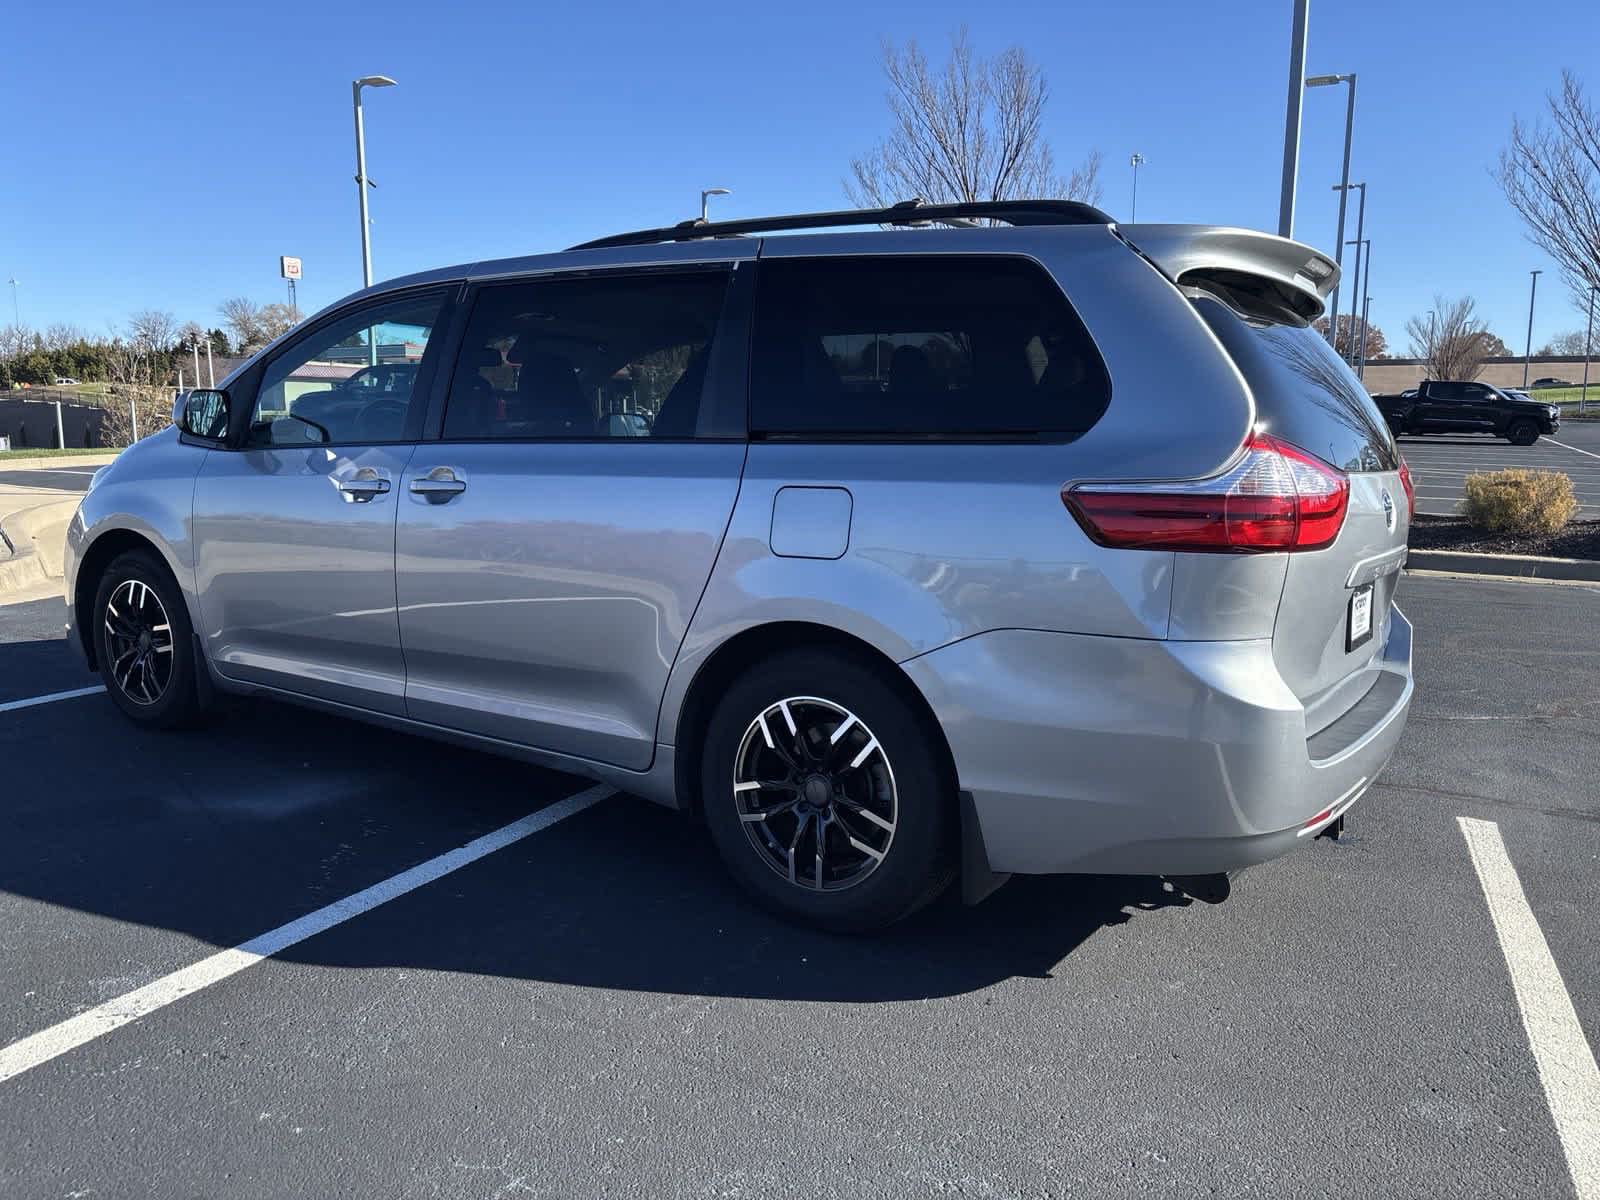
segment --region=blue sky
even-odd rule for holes
[[[701,186],[735,189],[715,205],[719,217],[842,206],[847,163],[886,132],[879,39],[915,37],[935,55],[964,21],[981,52],[1021,43],[1043,65],[1052,89],[1046,129],[1063,164],[1096,147],[1105,155],[1103,207],[1127,218],[1130,151],[1141,152],[1140,220],[1217,222],[1275,230],[1291,0],[1090,4],[833,3],[785,4],[458,4],[108,4],[13,5],[0,93],[8,154],[0,194],[0,280],[17,277],[24,324],[66,321],[99,333],[141,307],[213,323],[225,296],[282,299],[277,255],[303,257],[302,308],[315,309],[360,285],[349,79],[377,72],[401,84],[367,96],[375,274],[380,278],[463,260],[559,248],[587,237],[694,216]],[[1493,330],[1522,350],[1530,268],[1543,267],[1534,341],[1583,324],[1545,257],[1530,245],[1489,174],[1514,113],[1533,115],[1569,65],[1600,95],[1600,7],[1591,0],[1545,0],[1513,9],[1484,0],[1312,1],[1308,72],[1360,73],[1352,178],[1369,181],[1368,234],[1373,238],[1373,320],[1402,346],[1405,319],[1428,308],[1434,293],[1475,295]],[[1332,251],[1343,126],[1343,87],[1307,93],[1296,237]],[[11,322],[11,288],[0,291],[0,323]]]

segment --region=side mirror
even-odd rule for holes
[[[228,392],[216,389],[197,389],[187,393],[178,422],[181,431],[195,437],[213,441],[223,441],[228,435],[230,420],[230,408]]]

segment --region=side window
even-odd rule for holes
[[[751,385],[753,432],[779,437],[990,438],[1058,438],[1079,435],[1093,426],[1109,405],[1110,385],[1104,362],[1054,280],[1035,262],[1009,257],[887,255],[763,261],[759,269]]]
[[[446,439],[683,439],[695,437],[715,336],[729,284],[728,271],[705,271],[599,275],[538,280],[483,288],[477,296],[452,378],[443,432]]]
[[[401,440],[420,364],[444,301],[442,293],[381,302],[341,318],[288,348],[266,367],[251,416],[249,442],[251,446],[301,446],[326,443],[371,443]]]
[[[1458,382],[1437,381],[1429,385],[1427,390],[1429,398],[1439,400],[1457,402],[1463,400],[1464,386]]]
[[[1492,397],[1487,388],[1482,385],[1474,384],[1466,384],[1463,389],[1463,399],[1469,403],[1480,404],[1489,402]]]

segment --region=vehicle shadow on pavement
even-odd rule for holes
[[[451,898],[409,898],[367,917],[361,931],[335,932],[284,956],[293,960],[342,967],[410,966],[600,988],[723,997],[864,1003],[932,998],[971,992],[1014,977],[1048,978],[1075,949],[1101,928],[1127,922],[1138,911],[1193,903],[1155,879],[1126,877],[1017,877],[979,906],[963,906],[955,889],[911,919],[873,936],[849,937],[813,931],[766,914],[734,889],[699,825],[646,801],[622,795],[434,886]]]
[[[247,702],[199,729],[171,734],[145,733],[124,720],[103,696],[8,713],[0,722],[0,750],[9,774],[0,814],[12,835],[0,841],[0,889],[17,896],[194,937],[221,948],[236,945],[590,785],[571,776],[269,702]],[[1014,976],[1046,978],[1087,938],[1144,910],[1191,903],[1155,879],[1119,877],[1017,877],[977,907],[963,907],[955,890],[913,918],[873,937],[838,937],[785,923],[756,908],[731,884],[700,825],[642,799],[620,795],[282,953],[285,960],[338,968],[428,969],[601,988],[726,997],[864,1002],[928,998],[973,992]],[[8,681],[37,651],[26,643],[0,647],[0,668]]]
[[[57,691],[92,686],[100,681],[99,675],[91,673],[79,662],[74,661],[61,638],[50,640],[32,640],[0,643],[0,703],[21,699]]]

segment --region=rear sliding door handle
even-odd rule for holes
[[[443,503],[466,490],[466,482],[456,476],[450,467],[436,467],[424,475],[412,479],[408,489],[414,494],[422,496],[432,503]]]

